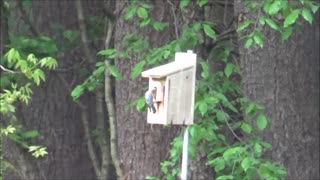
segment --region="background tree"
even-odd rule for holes
[[[282,24],[276,21],[279,26],[279,31],[275,30],[271,27],[265,27],[262,32],[265,34],[263,49],[255,48],[246,49],[243,44],[239,47],[242,75],[242,79],[244,94],[254,101],[265,106],[267,114],[270,119],[271,126],[262,135],[274,146],[269,153],[273,159],[278,161],[288,169],[288,179],[315,179],[319,177],[319,155],[318,151],[319,147],[319,50],[319,16],[315,14],[315,20],[309,19],[302,9],[301,13],[298,18],[299,23],[292,25],[293,33],[288,41],[283,42],[284,33],[279,33]],[[262,10],[257,10],[245,15],[245,19],[254,21],[258,18],[268,13]],[[241,1],[236,1],[235,8],[237,12],[248,12],[248,10]],[[291,12],[301,7],[301,3],[297,1],[295,6]],[[313,23],[312,27],[307,20]],[[313,6],[307,6],[304,8],[309,8]],[[259,23],[257,26],[263,26]]]

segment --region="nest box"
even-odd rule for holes
[[[175,61],[152,69],[147,70],[142,73],[142,77],[149,78],[149,89],[156,87],[156,91],[153,100],[154,105],[156,109],[156,113],[151,112],[148,110],[147,118],[147,122],[153,124],[169,124],[186,125],[193,124],[194,106],[195,83],[196,67],[196,54],[189,50],[186,52],[188,53],[178,52],[175,55]]]

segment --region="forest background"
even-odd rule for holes
[[[189,127],[190,133],[188,179],[319,179],[319,0],[197,0],[116,1],[106,0],[1,0],[1,72],[0,112],[1,118],[1,178],[10,179],[179,179],[180,170],[183,126],[173,126],[151,125],[146,123],[146,106],[143,96],[148,87],[146,79],[141,78],[141,71],[173,61],[175,52],[191,50],[197,54],[197,68],[194,116],[195,124]]]

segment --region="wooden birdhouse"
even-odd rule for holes
[[[149,89],[157,88],[153,98],[153,102],[156,109],[155,113],[148,111],[147,118],[147,122],[151,124],[167,124],[186,125],[193,124],[194,106],[195,83],[196,67],[196,54],[189,50],[187,53],[179,52],[175,53],[175,61],[152,69],[147,70],[142,73],[142,77],[149,78]]]

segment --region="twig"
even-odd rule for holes
[[[232,37],[232,36],[229,35],[232,34],[236,32],[237,31],[233,28],[228,30],[227,30],[218,35],[216,39],[212,42],[212,46],[214,46],[220,42],[226,39],[228,39]]]
[[[176,8],[174,4],[169,0],[166,1],[171,5],[171,8],[174,20],[175,31],[176,39],[178,39],[179,38],[178,27],[177,19],[175,11],[175,7]]]
[[[115,167],[117,176],[119,180],[123,180],[124,178],[124,174],[121,165],[118,152],[117,139],[117,126],[116,122],[115,105],[112,95],[111,83],[111,79],[109,69],[110,63],[108,59],[106,59],[105,62],[105,100],[109,119],[110,137],[110,139],[111,157]],[[109,48],[113,31],[113,27],[114,25],[110,19],[108,22],[108,28],[105,43],[105,49]]]
[[[225,0],[224,10],[224,14],[223,18],[224,26],[227,26],[226,21],[227,11],[228,13],[227,8],[228,0]]]
[[[30,27],[30,30],[33,35],[35,36],[39,36],[40,34],[28,17],[28,14],[23,7],[22,2],[24,1],[18,1],[18,6],[22,14],[22,18],[26,24],[27,23]]]
[[[88,44],[87,31],[85,22],[84,17],[82,4],[81,0],[77,0],[76,3],[77,14],[79,22],[79,28],[80,30],[82,43],[84,47],[84,52],[86,56],[89,59],[87,59],[90,64],[92,63],[93,65],[94,61],[94,57],[91,52]]]
[[[235,133],[230,125],[226,119],[225,120],[226,124],[229,129],[231,132],[235,137],[237,139],[244,145],[247,145],[253,155],[254,150],[253,152],[253,149],[250,147],[252,146],[250,146],[245,142]],[[220,104],[219,103],[220,110],[224,112],[224,111]]]
[[[9,69],[7,69],[1,65],[0,64],[0,68],[4,71],[10,73],[14,73],[12,74],[19,73],[14,71],[13,71]]]

